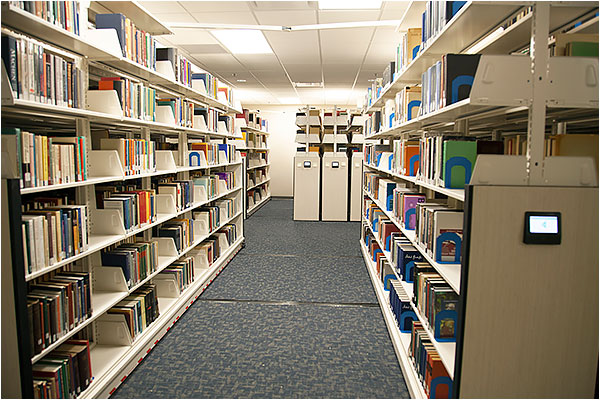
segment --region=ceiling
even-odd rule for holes
[[[233,55],[206,29],[172,28],[174,35],[160,36],[158,41],[168,46],[174,45],[182,49],[193,63],[216,75],[236,88],[236,96],[245,105],[270,105],[289,104],[336,105],[355,108],[373,78],[380,77],[387,63],[393,60],[399,38],[394,26],[367,27],[294,31],[263,31],[274,54],[249,54]],[[141,1],[142,5],[164,23],[198,23],[289,26],[346,22],[400,20],[407,6],[408,1],[384,1],[378,10],[320,10],[316,1]],[[292,82],[323,82],[323,88],[295,88]]]

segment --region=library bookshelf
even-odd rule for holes
[[[593,397],[596,379],[598,306],[597,207],[590,202],[598,192],[597,170],[590,159],[552,149],[556,133],[593,135],[598,136],[598,82],[586,84],[581,77],[587,72],[598,71],[598,57],[549,56],[545,43],[552,47],[560,35],[597,32],[598,8],[596,3],[535,2],[525,6],[508,3],[467,2],[442,21],[433,21],[432,7],[443,6],[438,2],[411,1],[397,29],[402,34],[416,27],[434,32],[420,36],[419,47],[398,66],[386,85],[375,82],[364,100],[365,140],[362,229],[360,247],[412,398],[433,397],[433,384],[420,374],[421,366],[412,351],[423,341],[431,344],[427,352],[440,359],[450,397],[523,397],[534,396]],[[437,101],[433,90],[420,95],[417,114],[405,110],[408,100],[398,106],[404,88],[424,84],[430,69],[447,54],[480,54],[467,98],[426,109],[422,101]],[[422,194],[426,212],[417,218],[435,218],[437,210],[462,212],[460,255],[458,262],[442,261],[417,231],[428,227],[409,229],[409,217],[400,215],[401,195]],[[439,287],[455,296],[454,336],[449,340],[437,335],[436,320],[430,321],[419,304],[420,289],[403,274],[393,234],[388,232],[398,232],[397,246],[414,252],[435,278],[428,288],[430,296]],[[448,185],[441,173],[426,175],[445,162],[423,157],[423,151],[439,151],[436,157],[442,158],[443,147],[427,147],[439,137],[445,140],[494,141],[505,147],[496,154],[477,153],[463,186]],[[595,221],[584,229],[592,242],[563,227],[561,246],[534,246],[523,244],[523,216],[526,211],[556,211],[573,221],[590,216]],[[592,307],[584,316],[567,311],[569,323],[587,331],[578,346],[548,328],[559,321],[548,308],[553,299],[570,291],[578,292]],[[406,313],[420,328],[401,331],[402,322],[395,313],[388,279],[396,280],[407,296],[393,300],[407,306]],[[564,282],[553,271],[560,268],[560,258],[574,256],[589,284],[570,280]],[[415,173],[408,173],[408,145],[416,146],[420,163]],[[520,147],[507,153],[507,146],[515,137]],[[590,168],[590,178],[581,178],[578,168]],[[581,374],[562,379],[574,367]],[[390,187],[395,188],[391,198],[381,194]],[[580,205],[579,211],[567,205],[568,199]],[[577,307],[578,300],[564,302],[565,307]],[[544,288],[533,283],[534,276],[541,278]],[[575,354],[582,356],[582,365],[574,361]],[[557,168],[569,162],[578,167]],[[514,365],[526,366],[516,373]],[[420,330],[419,343],[412,342]]]
[[[241,127],[244,143],[239,147],[241,151],[246,151],[246,218],[250,216],[259,209],[271,199],[270,180],[271,182],[270,169],[270,149],[268,145],[269,132],[262,126],[249,122],[246,127]],[[255,115],[253,119],[260,118],[261,116]]]
[[[12,323],[16,323],[21,397],[32,398],[34,393],[32,368],[73,338],[88,340],[92,380],[87,387],[75,395],[80,398],[109,397],[239,251],[244,243],[245,163],[239,150],[227,146],[227,141],[234,138],[233,119],[241,112],[241,105],[230,101],[231,89],[225,89],[229,96],[215,95],[202,85],[181,83],[168,61],[156,61],[156,68],[151,68],[123,55],[115,30],[84,30],[88,20],[102,13],[123,13],[140,29],[152,35],[168,34],[170,30],[135,1],[131,2],[92,2],[87,9],[82,5],[77,14],[82,30],[79,34],[43,19],[11,2],[2,2],[2,35],[24,43],[34,43],[48,53],[72,63],[80,72],[80,81],[72,81],[73,94],[77,93],[79,108],[60,103],[58,92],[50,104],[24,95],[11,86],[11,74],[2,62],[3,162],[10,151],[4,141],[4,130],[17,128],[39,136],[70,135],[85,139],[80,156],[85,178],[23,187],[19,181],[20,167],[3,169],[3,213],[11,223],[10,256],[3,256],[3,265],[11,265],[16,314]],[[76,253],[26,272],[21,228],[21,206],[37,197],[67,196],[75,204],[87,206],[87,243]],[[52,277],[65,269],[89,274],[91,313],[35,354],[30,349],[29,337],[33,328],[27,316],[27,299],[29,286]],[[188,181],[199,174],[213,177],[215,183],[209,193],[206,186],[193,186],[193,201],[180,206],[174,195],[155,193],[154,200],[155,214],[153,219],[126,229],[121,210],[96,207],[96,189],[117,184],[135,186],[136,190],[149,190],[164,179]],[[156,242],[156,263],[146,276],[129,285],[122,268],[102,265],[101,252],[133,239]],[[138,334],[132,337],[125,319],[117,321],[107,318],[110,310],[149,284],[154,287],[159,315]],[[131,171],[128,166],[131,161],[121,151],[104,149],[95,142],[99,131],[106,138],[161,143],[154,152],[154,164],[148,168]],[[89,85],[113,76],[154,94],[151,101],[125,105],[116,90],[92,90]],[[193,226],[193,233],[184,246],[178,248],[173,238],[156,235],[156,230],[183,218]],[[181,260],[193,258],[193,279],[182,288],[163,274]],[[174,109],[157,106],[156,99],[170,99],[179,104],[202,108],[216,119],[185,117]],[[218,224],[210,224],[194,219],[195,212],[217,207],[220,218]],[[215,149],[210,157],[203,151],[191,161],[195,143],[207,143]],[[201,249],[208,245],[220,251],[209,258]],[[235,234],[227,236],[221,233],[228,226]],[[230,183],[218,173],[234,177]],[[216,117],[227,120],[229,124],[217,123]],[[148,107],[150,117],[142,113]]]

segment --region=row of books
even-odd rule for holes
[[[101,261],[103,266],[121,267],[124,277],[128,287],[131,288],[151,275],[158,267],[158,240],[141,241],[133,239],[129,239],[119,244],[113,245],[105,249],[101,253]]]
[[[230,163],[237,161],[236,147],[235,144],[229,144],[219,143],[219,141],[213,141],[212,143],[204,142],[193,142],[189,144],[190,151],[189,152],[189,162],[190,166],[200,166],[200,153],[203,153],[208,165],[212,165]],[[224,151],[223,155],[219,154]]]
[[[185,86],[192,87],[192,70],[191,63],[181,54],[177,48],[168,47],[170,48],[160,48],[156,49],[156,61],[166,61],[170,62],[174,73],[175,80]]]
[[[165,106],[169,107],[173,115],[176,125],[190,128],[194,128],[194,108],[195,110],[194,104],[190,101],[184,99],[178,98],[164,98],[156,100],[157,106]]]
[[[27,314],[29,322],[30,346],[32,357],[40,353],[90,317],[92,313],[90,273],[84,272],[66,271],[64,270],[29,283],[28,287],[27,302]]]
[[[596,168],[598,165],[598,134],[562,134],[558,135],[546,136],[544,143],[544,156],[582,156],[591,157],[595,159]],[[525,155],[527,151],[527,136],[524,134],[510,135],[503,138],[504,148],[504,154],[513,155]]]
[[[255,167],[268,164],[268,153],[266,152],[255,152],[247,154],[247,166],[250,167]]]
[[[3,138],[11,137],[16,140],[15,150],[21,188],[38,187],[86,180],[88,176],[86,149],[86,139],[82,136],[70,137],[66,136],[52,137],[30,133],[17,128],[2,128]],[[8,152],[14,151],[11,145]],[[9,146],[8,141],[2,144]]]
[[[79,1],[10,1],[11,5],[19,8],[37,16],[48,22],[77,35],[80,35],[80,25],[79,21],[80,9]]]
[[[258,112],[251,111],[247,109],[243,109],[243,114],[236,114],[235,119],[243,119],[246,127],[248,127],[268,132],[268,120],[267,120],[259,115]]]
[[[247,191],[247,203],[248,207],[252,207],[252,206],[257,204],[268,196],[269,191],[268,188],[268,183]]]
[[[440,199],[433,199],[426,202],[417,204],[416,209],[416,240],[435,261],[441,263],[461,263],[461,249],[463,234],[463,211],[450,208]]]
[[[100,149],[105,150],[117,150],[125,175],[130,176],[156,171],[156,149],[155,142],[142,139],[108,138],[102,138],[100,141]]]
[[[422,15],[422,24],[421,28],[422,34],[422,48],[425,49],[427,47],[429,40],[435,37],[442,31],[444,27],[458,12],[461,8],[465,5],[466,1],[427,1],[425,11]]]
[[[204,187],[207,195],[208,199],[214,198],[220,194],[219,183],[220,175],[212,174],[208,175],[204,175],[200,172],[196,172],[190,176],[194,184],[194,186],[198,185]]]
[[[2,27],[2,57],[14,98],[73,108],[84,108],[83,86],[87,83],[82,80],[85,75],[78,65],[76,57],[69,57],[63,52],[30,38],[15,33]]]
[[[153,237],[161,237],[172,238],[175,246],[178,252],[181,252],[190,246],[191,246],[194,241],[194,225],[192,219],[180,218],[176,218],[168,221],[168,222],[154,228],[153,233]]]
[[[115,306],[109,309],[106,314],[101,317],[99,321],[105,320],[116,321],[125,321],[132,340],[134,340],[153,322],[159,317],[159,306],[156,285],[152,283],[147,283],[120,302]]]
[[[415,278],[413,288],[414,293],[413,298],[414,304],[419,313],[427,323],[426,327],[437,341],[444,342],[456,342],[456,334],[455,330],[457,319],[457,312],[459,296],[435,270],[429,266],[417,265],[415,271]]]
[[[123,116],[148,121],[156,121],[156,106],[162,105],[157,98],[155,89],[145,86],[143,83],[134,81],[130,79],[122,77],[101,77],[97,87],[100,90],[114,90],[117,94],[123,114]],[[94,84],[90,89],[96,89]]]
[[[96,29],[112,29],[116,30],[117,35],[122,52],[122,56],[152,70],[156,70],[156,59],[157,45],[156,40],[153,36],[146,32],[137,28],[134,22],[127,17],[120,13],[113,13],[111,14],[96,14],[95,19],[95,23]]]
[[[251,172],[249,173],[248,182],[248,186],[252,186],[259,183],[264,182],[267,178],[266,171],[263,169],[258,169]]]
[[[418,55],[421,48],[422,36],[422,28],[410,28],[405,32],[401,33],[400,37],[400,41],[396,49],[395,70],[394,72],[397,74],[401,73]]]
[[[227,134],[234,134],[234,119],[227,115],[223,114],[219,111],[213,108],[201,107],[194,107],[194,119],[196,120],[193,127],[203,128],[205,124],[207,131],[216,132]]]
[[[180,259],[170,265],[159,273],[153,280],[158,280],[173,281],[181,292],[187,288],[195,279],[194,262],[194,257],[190,255],[190,256],[180,258]]]
[[[443,363],[439,354],[433,345],[425,329],[420,322],[416,321],[413,324],[411,334],[411,342],[409,348],[409,357],[413,362],[418,375],[428,398],[450,398],[452,395],[452,388],[453,382],[448,373]]]
[[[75,398],[87,389],[93,378],[89,341],[87,340],[70,339],[66,341],[39,361],[35,363],[32,367],[34,398],[45,399]]]
[[[172,177],[168,177],[164,178],[160,178],[156,188],[158,194],[167,194],[172,196],[177,210],[180,211],[190,207],[194,202],[194,182],[191,180],[177,180]]]
[[[111,185],[96,185],[96,205],[98,209],[114,209],[118,210],[122,219],[125,230],[128,231],[138,228],[142,225],[155,221],[157,217],[156,192],[154,189],[138,189],[136,185],[126,184],[115,184]]]
[[[40,199],[40,205],[35,209],[26,204],[22,217],[22,233],[25,273],[29,274],[33,273],[85,251],[88,246],[89,231],[88,216],[88,208],[84,205],[70,205],[60,204],[53,198]]]

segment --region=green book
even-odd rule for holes
[[[22,170],[21,163],[21,152],[22,148],[21,143],[21,130],[18,128],[1,128],[1,135],[2,159],[2,178],[13,179],[19,178],[21,181],[21,187],[24,187],[21,171]]]
[[[566,47],[566,56],[576,56],[595,57],[599,57],[599,46],[598,42],[569,42]]]
[[[463,189],[465,185],[469,183],[475,163],[477,154],[477,141],[464,141],[448,140],[443,143],[442,167],[442,176],[445,188],[459,189]]]

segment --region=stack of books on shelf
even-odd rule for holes
[[[236,146],[235,144],[227,144],[216,142],[217,143],[193,142],[189,145],[190,150],[188,154],[190,166],[201,166],[200,162],[202,158],[206,161],[208,165],[213,165],[231,163],[237,161]],[[219,154],[223,151],[224,155]],[[204,153],[202,157],[200,153]]]
[[[124,321],[128,329],[131,339],[133,340],[143,333],[146,328],[159,317],[159,306],[156,285],[151,283],[147,283],[110,309],[98,320],[107,321]]]
[[[156,281],[173,281],[180,292],[184,291],[195,279],[194,262],[194,257],[189,256],[181,258],[164,269],[153,279]]]
[[[78,1],[9,1],[10,5],[17,7],[39,17],[48,22],[77,35],[80,35],[80,6]]]
[[[33,383],[34,389],[33,393],[35,398],[49,399],[52,398],[75,398],[88,388],[93,379],[93,375],[89,341],[85,340],[70,339],[66,341],[39,361],[32,366]]]
[[[134,184],[97,185],[95,188],[96,194],[96,207],[99,209],[117,209],[122,219],[123,225],[126,231],[133,230],[156,220],[158,214],[155,196],[157,192],[153,189],[140,189]]]
[[[207,234],[213,231],[219,227],[221,223],[221,214],[219,206],[205,206],[199,210],[192,213],[194,221],[201,221],[201,226],[205,227],[203,234]]]
[[[105,150],[117,150],[124,171],[126,176],[137,175],[156,171],[156,146],[154,141],[149,141],[141,139],[109,138],[102,138],[100,141],[100,149]]]
[[[34,356],[40,353],[62,338],[72,330],[92,316],[91,289],[90,274],[86,272],[67,271],[67,267],[61,271],[48,276],[43,279],[39,278],[28,284],[27,304],[28,318],[30,326],[30,341],[31,355]]]
[[[189,128],[195,128],[194,123],[194,113],[195,105],[193,102],[182,99],[178,97],[176,98],[163,98],[157,99],[156,104],[157,107],[169,107],[173,115],[176,125]]]
[[[411,340],[409,348],[409,355],[413,363],[425,390],[426,395],[430,398],[449,398],[452,394],[452,388],[453,382],[444,366],[439,354],[435,349],[424,328],[420,322],[416,321],[412,325]]]
[[[84,205],[69,205],[60,198],[46,197],[48,198],[36,198],[31,202],[23,203],[22,228],[24,261],[26,275],[36,272],[87,250],[89,238],[88,206]]]
[[[172,219],[165,223],[153,229],[153,233],[154,237],[165,237],[173,239],[176,249],[180,253],[192,244],[194,240],[194,225],[191,219],[180,218],[178,219]]]
[[[9,83],[15,99],[21,99],[40,103],[72,108],[84,108],[83,86],[88,83],[82,81],[85,74],[79,65],[80,58],[28,37],[19,34],[2,27],[2,58],[7,74]]]
[[[153,36],[146,32],[137,28],[134,22],[127,17],[120,13],[115,13],[111,14],[96,14],[95,19],[95,25],[96,29],[115,29],[122,52],[122,56],[152,70],[156,70],[157,53],[156,40]]]
[[[457,293],[453,290],[441,276],[428,266],[422,267],[420,263],[416,269],[415,279],[413,287],[413,294],[414,304],[419,313],[427,323],[426,327],[434,338],[440,342],[456,342],[456,334],[455,330],[457,318],[457,312],[459,297]]]
[[[194,202],[194,184],[192,180],[177,180],[172,177],[166,177],[164,178],[159,178],[156,187],[156,192],[159,194],[167,194],[172,196],[177,210],[180,211],[189,208]]]
[[[90,86],[90,90],[98,89],[99,90],[114,90],[117,94],[123,114],[123,116],[147,121],[156,121],[156,109],[157,103],[156,90],[148,87],[142,83],[123,77],[101,77],[97,85]]]
[[[107,267],[112,266],[121,268],[128,287],[131,288],[144,280],[157,270],[158,266],[158,241],[154,240],[144,241],[135,241],[135,239],[128,239],[122,243],[113,245],[105,249],[101,253],[101,261],[103,266]]]

